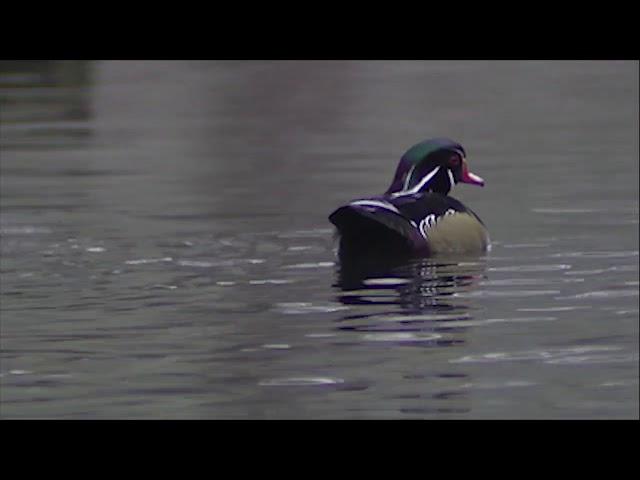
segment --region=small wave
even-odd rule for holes
[[[562,208],[535,208],[530,211],[535,213],[552,214],[581,214],[594,213],[605,212],[605,210],[599,209],[590,209]]]
[[[464,321],[472,317],[467,313],[435,314],[424,313],[426,314],[389,315],[380,317],[379,320],[387,322],[443,322],[443,325],[447,326],[454,321]]]
[[[216,261],[194,260],[178,260],[176,263],[181,266],[190,267],[202,268],[219,267],[236,266],[246,264],[260,264],[267,261],[263,259],[251,259],[236,259]]]
[[[304,251],[313,249],[315,247],[309,246],[291,246],[286,249],[289,251]]]
[[[524,248],[541,248],[548,247],[552,244],[544,243],[523,243],[521,244],[505,244],[504,243],[503,248],[511,249]]]
[[[548,264],[546,265],[520,265],[500,267],[494,267],[488,268],[488,271],[499,272],[539,272],[556,271],[567,270],[572,268],[572,266],[567,264]]]
[[[294,238],[322,237],[324,237],[331,234],[334,231],[331,229],[326,229],[323,228],[319,229],[303,230],[288,232],[282,232],[277,234],[278,237],[287,239]]]
[[[251,285],[259,285],[276,284],[274,285],[287,284],[294,283],[294,281],[293,280],[285,279],[266,279],[262,280],[250,280],[249,283]]]
[[[583,251],[565,252],[550,254],[549,257],[556,258],[579,258],[583,257],[588,258],[618,258],[635,257],[639,255],[639,251],[634,250],[632,251]]]
[[[325,268],[334,266],[336,264],[333,262],[316,262],[314,263],[302,263],[298,264],[286,265],[281,268],[285,269],[306,269]]]
[[[476,290],[478,291],[453,293],[453,296],[463,298],[498,298],[521,297],[541,296],[559,294],[560,290],[508,290],[510,291]]]
[[[141,259],[129,260],[125,261],[125,264],[131,265],[148,264],[164,262],[169,262],[173,261],[173,257],[164,257],[162,258]]]
[[[528,322],[551,321],[557,320],[557,317],[545,316],[539,317],[526,317],[504,318],[493,318],[481,320],[464,320],[447,322],[442,325],[445,327],[462,327],[483,326],[498,323],[523,323]]]
[[[326,377],[286,377],[284,378],[277,378],[260,381],[258,385],[263,386],[312,386],[335,385],[344,383],[344,380],[340,378]]]
[[[277,303],[275,306],[277,310],[284,314],[299,314],[322,313],[328,313],[350,309],[349,307],[332,303],[320,305],[303,302],[287,302],[285,303]]]
[[[379,333],[368,333],[363,335],[362,339],[366,341],[377,342],[430,342],[442,338],[442,334],[432,333],[397,332],[381,332]]]
[[[558,297],[558,299],[587,299],[591,298],[595,299],[604,298],[616,298],[638,296],[640,292],[636,289],[623,289],[621,290],[604,290],[587,292],[579,294],[563,297]]]
[[[517,311],[524,312],[550,312],[569,311],[573,311],[573,310],[589,308],[584,306],[560,306],[558,307],[532,308],[518,308]]]
[[[0,228],[0,235],[27,235],[44,234],[48,234],[54,232],[49,228],[45,227],[29,226],[16,226],[14,227],[4,227]]]
[[[588,356],[592,363],[595,358],[601,363],[610,360],[614,357],[608,354],[601,354],[601,352],[614,352],[622,350],[622,347],[616,346],[594,346],[586,346],[544,350],[535,350],[515,352],[494,352],[476,355],[470,355],[448,361],[451,363],[492,363],[522,361],[540,361],[544,363],[580,363],[580,360],[576,361],[576,357],[583,357],[585,353],[591,354]],[[625,355],[625,361],[629,360],[631,356]],[[622,354],[616,354],[615,358],[619,358]],[[598,355],[592,355],[595,351]]]

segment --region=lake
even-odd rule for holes
[[[583,419],[638,418],[639,262],[638,61],[113,61],[1,62],[0,70],[0,417],[6,419]],[[464,145],[471,170],[486,179],[485,189],[460,184],[450,193],[481,216],[491,235],[492,249],[482,257],[433,258],[366,272],[341,270],[329,213],[352,199],[381,193],[388,187],[400,156],[414,143],[435,136],[448,136]]]

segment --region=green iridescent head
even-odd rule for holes
[[[411,147],[402,157],[397,168],[394,178],[386,194],[395,196],[406,195],[430,190],[446,195],[455,183],[462,182],[480,185],[484,184],[483,179],[467,171],[465,159],[467,153],[460,144],[447,138],[436,138],[423,141]]]

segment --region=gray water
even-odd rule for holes
[[[0,348],[0,416],[4,418],[407,419],[638,418],[639,269],[638,62],[459,62],[246,62],[0,62]],[[451,193],[479,214],[491,232],[492,250],[484,257],[422,260],[384,271],[340,272],[328,213],[350,199],[384,192],[402,153],[413,144],[432,136],[450,136],[466,146],[470,168],[488,182],[484,189],[461,184]]]

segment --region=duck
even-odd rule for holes
[[[342,262],[356,258],[426,257],[451,254],[481,254],[490,248],[490,239],[487,227],[476,213],[448,194],[456,184],[461,183],[483,187],[485,180],[469,170],[465,149],[458,143],[448,138],[432,138],[420,142],[408,149],[400,159],[390,186],[382,195],[356,199],[338,208],[329,215],[329,221],[336,227],[339,240],[338,255]]]

